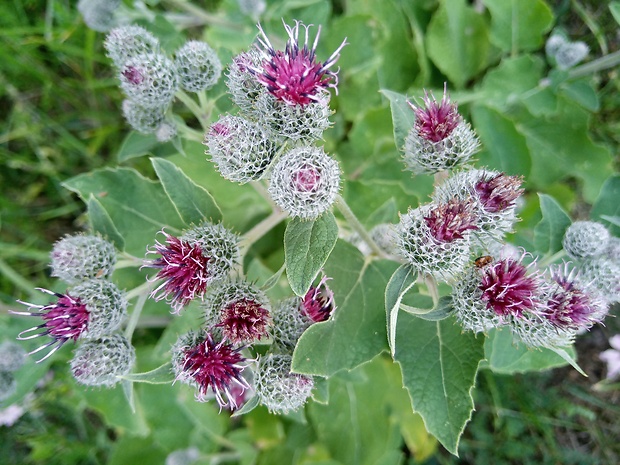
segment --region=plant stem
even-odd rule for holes
[[[432,299],[433,303],[433,307],[436,307],[439,301],[439,293],[437,285],[437,282],[434,277],[429,274],[424,274],[424,282]]]
[[[180,90],[176,92],[176,96],[180,101],[184,103],[187,108],[191,111],[198,120],[205,131],[209,130],[208,116],[192,97],[188,95],[184,90]]]
[[[145,303],[149,295],[150,288],[146,288],[143,292],[139,297],[134,307],[130,317],[129,321],[125,330],[125,336],[130,342],[134,331],[136,327]],[[153,283],[147,282],[150,286]]]
[[[573,79],[585,76],[599,71],[617,66],[620,62],[620,51],[616,51],[585,64],[577,67],[569,71],[569,78]]]
[[[231,22],[217,16],[209,13],[203,9],[184,0],[164,0],[165,3],[185,11],[201,19],[204,24],[224,26],[228,29],[238,31],[242,30],[242,26]]]
[[[146,280],[145,283],[144,283],[137,287],[129,291],[125,294],[125,299],[130,300],[136,297],[140,296],[144,293],[148,294],[151,289],[154,285],[154,282],[153,282]]]
[[[543,259],[538,262],[538,266],[539,268],[543,268],[549,265],[566,256],[566,253],[564,249],[562,249],[554,254],[547,257]]]
[[[370,248],[376,255],[382,258],[390,258],[386,254],[376,243],[370,236],[369,234],[350,208],[342,196],[338,195],[336,199],[335,204],[345,218],[345,219],[354,231],[358,233],[361,238]]]
[[[240,244],[241,254],[243,256],[251,246],[273,228],[287,217],[287,213],[284,211],[276,207],[270,215],[254,226],[251,230],[244,234],[244,237]]]
[[[5,260],[0,259],[0,273],[6,277],[10,281],[18,288],[22,290],[32,297],[35,294],[34,289],[34,285],[29,281],[18,273],[4,261]]]

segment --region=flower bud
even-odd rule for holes
[[[167,142],[174,138],[177,134],[177,126],[167,121],[163,121],[156,130],[155,133],[158,142]]]
[[[119,27],[112,29],[106,37],[104,44],[107,54],[113,61],[117,68],[122,68],[129,59],[148,53],[156,53],[159,49],[159,41],[154,35],[142,27],[135,25],[128,25]]]
[[[131,370],[135,361],[135,350],[129,341],[119,333],[83,342],[74,352],[74,356],[70,363],[73,376],[79,383],[89,386],[112,386],[122,380],[118,376],[127,375]]]
[[[270,354],[260,358],[254,381],[256,391],[261,403],[267,407],[271,413],[287,413],[298,409],[303,406],[310,396],[314,384],[312,378],[304,375],[291,373],[291,355]]]
[[[116,22],[115,13],[121,3],[121,0],[79,0],[77,6],[78,10],[82,16],[85,23],[89,28],[99,32],[106,32],[113,28]]]
[[[222,69],[221,63],[217,55],[214,51],[207,43],[199,41],[193,40],[185,43],[175,54],[175,58],[174,62],[180,78],[180,84],[182,88],[190,92],[198,92],[209,89],[215,85],[219,79]]]
[[[243,115],[254,118],[256,115],[255,103],[259,95],[267,92],[263,85],[258,82],[255,76],[250,70],[259,66],[262,61],[261,55],[257,50],[253,48],[234,57],[229,65],[226,84],[229,90],[233,103],[239,107]]]
[[[620,301],[620,263],[609,260],[605,256],[586,259],[579,263],[577,279],[592,292],[597,292],[602,299],[611,304]]]
[[[269,193],[276,204],[292,216],[310,220],[315,219],[331,207],[339,191],[340,177],[340,171],[337,162],[326,154],[322,148],[312,147],[298,147],[282,155],[273,169],[269,187]]]
[[[146,108],[131,100],[127,99],[123,101],[122,108],[123,115],[131,127],[135,130],[143,134],[151,134],[156,132],[164,123],[165,116],[168,106],[151,108]]]
[[[571,68],[583,60],[589,54],[589,47],[583,42],[579,41],[571,42],[561,34],[554,33],[550,36],[545,45],[545,51],[551,62],[556,64],[559,69],[564,70]]]
[[[301,309],[302,300],[298,297],[293,297],[280,302],[274,308],[272,313],[273,319],[273,323],[270,329],[270,334],[273,339],[275,344],[281,349],[293,351],[299,338],[303,333],[312,323],[310,319]]]
[[[569,226],[565,232],[564,237],[562,242],[564,249],[569,256],[576,259],[581,259],[594,257],[603,253],[607,246],[610,238],[610,233],[602,224],[590,221],[576,221]]]
[[[263,14],[266,8],[266,0],[237,0],[237,3],[241,12],[246,15],[250,17],[255,21]]]
[[[223,177],[228,180],[242,184],[262,178],[275,156],[277,147],[259,125],[239,117],[226,115],[213,124],[203,143],[208,146],[208,153]]]
[[[221,329],[223,336],[233,343],[249,344],[259,340],[267,334],[271,319],[270,314],[271,306],[269,300],[263,292],[248,281],[237,280],[228,282],[223,282],[213,287],[206,293],[203,306],[207,321],[218,321],[217,326]]]
[[[11,372],[16,371],[23,366],[25,362],[26,352],[21,346],[11,341],[5,341],[0,344],[0,372]]]
[[[146,53],[134,57],[130,57],[122,67],[119,75],[121,88],[129,99],[145,109],[160,109],[167,106],[173,99],[179,85],[179,78],[174,63],[161,53]]]
[[[116,260],[116,252],[113,244],[97,235],[78,234],[71,236],[66,236],[54,244],[51,254],[51,275],[59,278],[70,284],[74,284],[92,278],[107,278],[112,274]]]

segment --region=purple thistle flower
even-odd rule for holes
[[[552,269],[550,273],[552,282],[547,297],[546,306],[543,315],[553,324],[558,327],[577,330],[591,327],[595,323],[601,321],[607,310],[606,305],[595,295],[588,292],[575,280],[572,272],[567,272],[566,265],[564,269],[560,268]]]
[[[515,201],[524,191],[520,186],[523,178],[516,176],[508,176],[503,173],[500,173],[488,180],[482,179],[475,185],[475,189],[485,210],[489,212],[496,213],[504,211],[510,208],[514,207]]]
[[[481,298],[486,304],[487,308],[492,309],[498,316],[506,316],[513,315],[520,318],[523,313],[535,311],[539,307],[538,296],[539,285],[537,277],[527,274],[527,268],[520,261],[505,257],[481,269],[481,281],[479,288],[482,292]]]
[[[328,320],[336,308],[333,291],[325,284],[330,278],[323,276],[321,280],[316,287],[311,287],[304,297],[299,308],[304,314],[314,322],[320,322]]]
[[[266,335],[270,319],[269,311],[258,302],[251,299],[244,298],[232,302],[226,306],[223,310],[221,321],[218,325],[222,328],[223,335],[234,343],[241,343],[259,340]]]
[[[150,294],[157,301],[165,299],[170,301],[173,310],[177,313],[195,298],[203,296],[210,278],[207,267],[210,257],[205,256],[201,247],[197,244],[193,245],[174,236],[168,234],[162,230],[166,238],[166,246],[157,240],[153,250],[147,253],[159,253],[161,257],[147,263],[143,266],[159,269],[155,279],[162,279],[163,283]]]
[[[477,230],[476,221],[476,217],[473,211],[471,202],[458,200],[457,198],[453,198],[447,203],[438,205],[437,207],[430,210],[429,215],[424,217],[425,222],[429,228],[432,235],[438,242],[449,243],[457,239],[462,239],[467,230]]]
[[[315,53],[321,30],[319,26],[313,45],[309,49],[308,42],[309,29],[312,25],[307,26],[297,20],[294,27],[283,24],[289,37],[284,51],[275,51],[259,23],[257,26],[262,37],[257,37],[262,50],[257,44],[257,48],[263,56],[262,69],[252,68],[251,70],[256,76],[258,81],[266,87],[271,94],[290,105],[306,105],[317,100],[317,94],[321,89],[332,88],[337,89],[338,80],[337,71],[329,70],[337,61],[341,50],[346,44],[346,39],[324,63],[317,62]],[[300,26],[305,29],[305,38],[303,44],[300,48],[299,33]]]
[[[316,168],[306,165],[300,169],[294,175],[294,181],[296,189],[300,192],[314,192],[318,188],[321,178],[320,173]]]
[[[442,100],[438,103],[432,93],[429,95],[425,90],[425,95],[423,99],[424,106],[417,107],[410,102],[408,103],[415,113],[416,118],[414,127],[418,134],[421,138],[431,142],[439,142],[447,138],[458,125],[462,121],[456,104],[451,102],[447,94],[447,86],[444,86],[444,92]]]
[[[216,342],[210,332],[200,336],[190,333],[186,339],[182,340],[173,350],[175,359],[174,363],[177,380],[188,382],[197,386],[196,399],[201,402],[206,402],[210,388],[221,408],[228,406],[232,409],[237,409],[238,391],[233,396],[232,388],[236,385],[243,390],[251,388],[242,375],[247,360],[240,352],[243,348],[236,348],[224,341]]]
[[[54,296],[59,300],[45,305],[38,305],[17,300],[18,302],[28,306],[31,311],[23,312],[10,312],[17,315],[41,317],[45,322],[21,332],[18,336],[17,340],[28,340],[44,336],[50,336],[52,340],[28,354],[31,355],[52,346],[50,351],[41,359],[37,363],[46,359],[59,349],[69,340],[75,341],[87,330],[90,314],[86,307],[79,298],[75,298],[68,294],[61,294],[41,288],[36,289]]]

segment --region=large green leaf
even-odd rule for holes
[[[463,87],[467,81],[477,74],[487,66],[489,47],[488,27],[483,16],[467,5],[465,0],[443,0],[439,8],[434,15],[427,29],[427,44],[428,56],[439,69],[459,88]]]
[[[537,251],[544,254],[552,254],[559,251],[563,248],[562,241],[565,231],[572,222],[569,216],[553,197],[543,194],[538,194],[540,201],[540,207],[543,217],[534,230],[534,243]]]
[[[208,191],[195,183],[183,173],[183,171],[170,161],[159,158],[152,158],[151,161],[158,177],[160,180],[164,189],[180,216],[187,225],[196,224],[200,224],[206,220],[217,223],[222,219],[221,211]]]
[[[142,256],[148,244],[152,244],[155,236],[158,231],[165,227],[179,230],[184,225],[175,208],[164,191],[160,183],[147,179],[133,169],[121,168],[112,169],[105,168],[71,178],[63,183],[65,187],[79,195],[85,203],[92,195],[98,200],[108,213],[117,230],[125,240],[125,249],[128,253],[138,256]]]
[[[486,361],[485,365],[495,372],[509,374],[543,370],[566,365],[567,363],[563,358],[554,352],[548,349],[532,349],[528,348],[523,344],[515,345],[511,332],[507,329],[495,329],[490,331],[484,347]],[[574,357],[574,350],[571,349],[569,353]]]
[[[612,217],[620,217],[620,175],[616,174],[606,180],[594,205],[591,212],[591,219],[605,222],[603,216]],[[620,236],[620,225],[607,225],[611,232],[616,236]]]
[[[106,210],[96,198],[91,194],[87,202],[88,213],[91,226],[91,228],[113,243],[118,250],[123,251],[125,247],[125,241],[121,234],[120,234]]]
[[[483,0],[484,5],[489,9],[491,16],[491,41],[506,53],[522,51],[529,51],[537,49],[543,44],[545,34],[553,24],[553,13],[547,4],[541,0]]]
[[[383,88],[380,92],[387,97],[390,103],[393,125],[394,138],[398,150],[402,150],[407,135],[412,128],[415,122],[415,114],[414,112],[407,102],[407,98],[403,95]]]
[[[323,376],[329,376],[343,369],[352,369],[361,364],[370,360],[388,347],[387,342],[384,303],[384,290],[391,275],[397,267],[396,263],[388,261],[365,261],[360,252],[349,244],[339,240],[324,268],[326,275],[335,277],[328,283],[335,295],[336,303],[338,307],[329,321],[312,325],[301,337],[295,350],[293,358],[293,371]]]
[[[295,217],[287,224],[284,240],[285,258],[287,277],[292,290],[299,296],[304,296],[308,291],[314,280],[327,260],[335,245],[338,238],[338,228],[333,214],[328,211],[313,221],[305,221]]]
[[[474,386],[479,363],[484,357],[484,338],[465,331],[450,318],[435,322],[422,320],[405,312],[400,313],[397,326],[395,359],[401,366],[404,384],[410,395],[413,409],[421,415],[428,431],[434,435],[450,453],[456,454],[460,437],[471,416],[474,406],[471,392]]]
[[[417,278],[417,274],[410,265],[401,265],[394,273],[391,277],[386,287],[385,294],[385,304],[387,324],[388,343],[392,354],[394,354],[396,346],[396,333],[398,317],[400,310],[401,302],[404,296],[415,284]]]

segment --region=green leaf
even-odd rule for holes
[[[417,274],[410,265],[401,265],[393,274],[385,289],[385,305],[387,320],[387,326],[388,342],[392,355],[396,352],[396,332],[398,316],[402,299],[407,292],[416,284]]]
[[[591,218],[594,220],[604,219],[603,216],[612,217],[616,217],[620,216],[620,202],[618,201],[620,198],[620,174],[615,174],[606,180],[594,205],[591,212]],[[620,236],[620,227],[614,225],[609,228],[613,235]]]
[[[171,162],[161,158],[152,158],[151,161],[158,177],[160,180],[164,189],[180,216],[187,225],[195,224],[199,224],[207,220],[213,222],[220,222],[222,217],[221,211],[208,191],[195,183],[183,173],[183,171]]]
[[[167,362],[159,367],[148,372],[140,373],[133,373],[121,376],[122,379],[134,382],[153,384],[173,384],[174,378],[171,362]]]
[[[436,306],[430,309],[426,310],[422,312],[412,312],[406,309],[407,305],[401,304],[401,309],[405,310],[413,314],[419,318],[429,321],[439,321],[447,318],[454,313],[453,301],[451,296],[442,296],[439,300]]]
[[[163,143],[159,142],[154,134],[145,135],[131,130],[126,136],[117,154],[117,158],[119,163],[135,158],[151,154],[159,156],[165,156],[170,155],[178,151],[172,142]]]
[[[540,207],[543,217],[534,230],[534,244],[538,252],[550,255],[555,253],[563,248],[562,241],[565,232],[572,222],[569,216],[557,202],[555,199],[545,194],[539,194]]]
[[[170,201],[159,182],[152,181],[144,177],[135,170],[126,168],[105,168],[77,176],[64,182],[63,186],[79,195],[85,203],[92,195],[97,199],[108,213],[121,236],[125,239],[125,249],[129,254],[142,257],[147,246],[153,243],[156,233],[164,227],[178,231],[184,226],[174,206]]]
[[[459,440],[466,424],[471,417],[474,405],[471,395],[479,363],[484,357],[484,337],[476,337],[472,332],[463,332],[461,327],[455,323],[453,319],[447,319],[437,322],[426,321],[403,312],[399,318],[397,330],[395,359],[401,366],[404,385],[409,392],[413,409],[421,415],[428,430],[453,454],[457,453]]]
[[[231,418],[238,417],[250,412],[256,408],[260,404],[260,399],[258,395],[254,395],[254,396],[245,402],[241,408],[235,411],[231,416]]]
[[[372,227],[376,226],[380,224],[392,223],[393,224],[398,222],[398,208],[395,199],[392,197],[372,213],[368,217],[365,223],[368,227]]]
[[[562,357],[548,349],[532,349],[528,348],[523,344],[516,345],[513,340],[512,333],[508,328],[491,330],[485,342],[485,356],[487,360],[487,366],[494,372],[506,374],[522,373],[532,371],[540,371],[566,365],[566,360]],[[574,350],[571,357],[574,357]]]
[[[335,246],[338,236],[338,228],[333,214],[328,211],[313,221],[306,221],[295,217],[287,224],[284,240],[285,260],[288,279],[292,290],[299,296],[304,296],[307,292]]]
[[[444,0],[432,18],[427,30],[426,40],[429,57],[437,67],[442,72],[459,88],[464,87],[465,83],[486,67],[489,51],[488,27],[483,16],[479,14],[472,8],[466,5],[465,0]]]
[[[531,51],[540,48],[544,40],[544,36],[549,30],[553,24],[553,13],[547,4],[541,0],[483,0],[491,15],[491,41],[506,53],[515,53],[519,51]]]
[[[411,107],[407,104],[407,99],[404,95],[384,89],[379,91],[389,99],[391,110],[395,143],[398,150],[401,152],[404,146],[406,137],[413,126],[415,122],[415,114]]]
[[[600,109],[600,105],[597,93],[590,83],[590,79],[586,80],[571,81],[564,83],[560,86],[560,90],[571,99],[587,110],[592,112],[596,112]]]
[[[326,275],[335,278],[328,283],[334,293],[337,307],[331,319],[326,322],[313,324],[301,337],[294,352],[292,368],[294,372],[323,376],[330,376],[340,370],[351,369],[371,359],[388,348],[387,341],[385,315],[385,288],[391,275],[397,267],[395,263],[387,260],[365,261],[360,252],[351,245],[339,240],[324,268]]]
[[[611,12],[613,17],[618,24],[620,24],[620,1],[611,1],[609,5],[610,12]]]
[[[121,234],[120,234],[106,210],[96,198],[91,194],[88,199],[87,204],[89,219],[92,230],[99,233],[104,237],[111,241],[119,251],[123,251],[125,247],[125,241]]]

